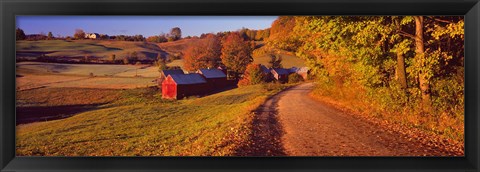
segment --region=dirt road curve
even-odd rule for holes
[[[444,151],[429,147],[422,144],[410,141],[406,137],[394,132],[388,131],[365,120],[343,112],[332,107],[310,98],[308,94],[313,88],[313,83],[305,83],[282,92],[274,96],[265,103],[258,111],[254,120],[251,141],[247,146],[241,149],[239,155],[262,156],[275,156],[279,155],[300,156],[426,156],[424,155],[432,156],[445,155]]]

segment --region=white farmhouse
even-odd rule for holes
[[[100,38],[100,35],[97,33],[87,33],[86,35],[85,33],[85,38],[88,39],[96,39]]]

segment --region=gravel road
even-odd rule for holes
[[[347,114],[331,106],[315,100],[311,98],[307,95],[313,88],[313,83],[305,83],[284,91],[272,97],[261,106],[256,113],[253,124],[253,131],[250,137],[250,143],[246,146],[241,148],[238,155],[249,156],[437,156],[446,155],[445,151],[425,145],[415,141],[409,141],[409,138],[398,133],[390,131],[365,120],[360,118],[356,118],[351,114]]]

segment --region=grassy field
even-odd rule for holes
[[[177,41],[171,42],[157,43],[158,47],[167,52],[170,54],[177,54],[181,56],[182,56],[185,50],[191,45],[196,43],[201,39],[182,39]]]
[[[100,57],[108,60],[112,54],[115,54],[117,59],[122,59],[127,56],[127,53],[135,51],[139,53],[140,59],[155,59],[160,52],[165,58],[167,54],[174,54],[182,57],[185,49],[190,45],[195,43],[199,39],[183,39],[178,41],[161,43],[136,42],[126,41],[93,40],[74,40],[70,41],[62,40],[23,41],[17,41],[17,57],[37,57],[41,54],[45,54],[49,56],[79,57],[90,56]],[[280,53],[280,55],[283,59],[282,65],[287,68],[295,66],[296,67],[305,66],[304,61],[296,56],[285,53]],[[254,63],[257,63],[267,65],[270,58],[266,55],[254,55]],[[183,66],[183,60],[175,60],[167,65],[171,66]],[[103,75],[111,71],[122,72],[120,71],[112,70],[112,67],[108,67],[107,72],[97,71],[98,75]],[[74,73],[75,69],[68,69]],[[100,64],[98,67],[102,67]]]
[[[52,63],[30,62],[21,62],[17,64],[17,74],[21,76],[17,78],[17,90],[23,90],[47,86],[52,87],[66,87],[89,88],[105,88],[122,89],[146,87],[155,85],[157,83],[151,82],[159,76],[158,68],[154,66],[142,65],[114,65],[94,64],[66,64]],[[93,77],[89,76],[91,72],[95,76]]]
[[[73,75],[88,76],[92,73],[96,76],[112,76],[133,77],[137,74],[143,77],[158,77],[159,75],[158,68],[154,66],[144,65],[122,65],[100,64],[68,64],[54,63],[32,62],[21,62],[17,64],[17,70],[27,70],[33,73],[41,73],[39,72],[57,74]]]
[[[159,90],[152,88],[123,90],[119,99],[111,103],[101,106],[95,110],[81,113],[69,118],[45,122],[40,122],[17,126],[17,155],[74,156],[149,156],[180,155],[193,156],[198,155],[202,156],[213,155],[232,155],[239,144],[246,139],[249,129],[247,124],[251,122],[252,118],[251,111],[257,108],[267,97],[281,90],[285,86],[277,85],[254,85],[256,86],[243,87],[204,97],[173,101],[162,100]]]
[[[304,67],[305,65],[305,64],[304,60],[300,59],[299,57],[287,54],[280,54],[278,55],[282,57],[282,63],[281,63],[284,68],[299,67]],[[260,64],[268,66],[270,59],[271,61],[270,56],[266,55],[262,55],[258,56],[254,56],[254,63]]]
[[[99,40],[73,40],[69,41],[65,40],[42,40],[40,41],[17,41],[16,47],[17,53],[17,57],[36,57],[43,53],[48,56],[69,57],[79,57],[90,56],[99,57],[107,59],[113,54],[115,54],[117,59],[122,59],[127,56],[127,53],[136,51],[141,59],[149,58],[152,59],[156,58],[159,53],[163,55],[166,53],[154,43],[142,42],[121,41]]]
[[[278,56],[282,57],[282,66],[285,68],[298,67],[302,67],[306,66],[304,60],[294,55],[290,52],[278,50],[275,51]],[[264,46],[263,46],[259,48],[258,48],[253,51],[253,62],[258,64],[262,64],[263,65],[268,66],[270,59],[270,57],[267,52],[271,52]],[[263,44],[263,42],[259,42],[258,44]]]

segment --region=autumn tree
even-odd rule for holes
[[[251,47],[249,43],[244,41],[243,40],[239,34],[235,32],[234,32],[232,33],[231,33],[224,39],[222,43],[221,56],[222,63],[230,70],[238,74],[243,73],[245,70],[247,65],[251,63],[253,60],[252,55],[252,51]]]
[[[16,40],[23,40],[27,37],[26,36],[23,30],[19,28],[17,28],[16,31]]]
[[[130,63],[130,61],[128,57],[124,57],[126,58],[123,58],[123,62],[125,65]]]
[[[166,65],[166,60],[164,58],[160,58],[160,60],[159,58],[156,62],[157,67],[158,65],[158,70],[160,71],[165,70],[169,67]]]
[[[277,48],[280,49],[290,51],[295,51],[297,47],[298,47],[300,43],[299,40],[294,37],[293,38],[292,31],[293,29],[296,25],[296,21],[294,17],[292,16],[280,16],[273,22],[271,27],[269,31],[269,36],[267,40],[266,39],[267,44]]]
[[[270,58],[269,63],[268,61],[269,65],[268,67],[271,68],[281,68],[283,67],[281,63],[282,61],[282,57],[278,55],[274,54],[269,54]]]
[[[221,53],[221,43],[217,36],[213,34],[208,34],[205,38],[200,40],[194,44],[189,45],[185,52],[184,57],[184,66],[186,70],[193,71],[197,70],[201,68],[212,68],[217,67],[219,61],[221,61],[220,57]]]
[[[52,40],[53,39],[53,35],[52,32],[48,32],[47,38],[48,40]]]
[[[113,63],[115,63],[116,59],[116,55],[114,54],[113,53],[110,57],[110,61]]]
[[[168,40],[166,35],[165,34],[161,34],[159,35],[151,36],[146,39],[149,42],[154,42],[158,43],[167,42]]]
[[[133,51],[129,56],[129,59],[134,62],[136,62],[139,58],[138,59],[138,55],[137,51]]]
[[[239,81],[238,86],[242,86],[259,84],[263,82],[264,80],[264,76],[261,70],[260,65],[261,64],[253,64],[251,63],[247,65],[246,68],[245,72],[241,80]]]
[[[175,41],[181,39],[182,35],[181,30],[179,27],[175,27],[171,29],[169,36],[172,40],[173,41]]]
[[[85,32],[81,29],[76,29],[74,34],[74,38],[77,39],[84,39],[85,37]]]

